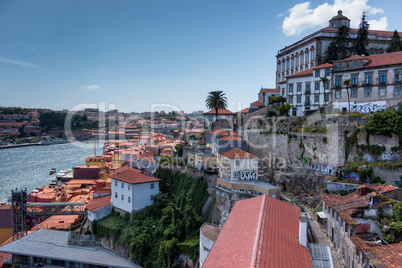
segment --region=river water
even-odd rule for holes
[[[11,190],[16,188],[21,189],[27,188],[28,193],[37,188],[48,184],[55,179],[56,174],[48,175],[51,168],[55,167],[57,172],[63,169],[68,169],[78,165],[85,165],[85,161],[86,157],[94,155],[94,143],[77,142],[73,143],[60,144],[41,146],[32,146],[4,149],[0,151],[0,202],[6,201],[11,194]],[[103,144],[97,144],[97,155],[102,154],[102,148]]]

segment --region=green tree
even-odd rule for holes
[[[349,30],[350,30],[347,26],[343,25],[338,29],[338,30],[335,37],[335,40],[331,42],[327,49],[324,56],[324,62],[326,62],[331,63],[335,61],[344,59],[348,57],[349,57],[350,53],[349,42]]]
[[[394,108],[389,108],[387,109],[381,110],[374,113],[369,117],[363,128],[369,133],[375,135],[390,135],[391,133],[400,134],[402,130],[402,112],[400,107],[398,111]]]
[[[175,146],[175,147],[177,154],[178,157],[182,157],[183,155],[183,148],[182,144],[179,144]]]
[[[281,96],[269,96],[268,99],[268,103],[271,104],[279,103],[281,104],[286,102],[288,100],[285,97]]]
[[[358,33],[355,42],[354,48],[357,55],[369,55],[369,54],[366,47],[368,44],[368,33],[369,25],[367,21],[366,20],[366,14],[367,13],[363,12],[360,24],[359,25]]]
[[[398,52],[398,51],[402,51],[402,41],[397,31],[398,30],[395,30],[392,39],[390,41],[389,45],[387,49],[387,53]]]
[[[349,118],[349,122],[350,120],[350,100],[349,89],[351,85],[351,79],[346,79],[345,81],[344,79],[343,85],[347,86],[346,87],[348,100],[348,106]]]
[[[287,103],[283,104],[278,108],[278,109],[280,113],[280,115],[285,116],[287,116],[291,108],[291,104]]]
[[[220,109],[224,109],[228,106],[227,99],[225,96],[225,92],[224,94],[223,91],[211,91],[210,93],[209,91],[207,98],[205,102],[207,108],[213,110],[211,109],[215,109],[216,117],[216,122],[218,119],[218,110]]]

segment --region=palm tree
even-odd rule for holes
[[[323,84],[324,99],[324,102],[326,105],[325,100],[325,85],[327,81],[328,83],[328,79],[325,75],[324,77],[320,77],[320,79]]]
[[[351,84],[351,79],[346,79],[345,81],[344,79],[343,85],[347,86],[346,87],[348,100],[348,104],[349,120],[349,124],[350,122],[350,103],[349,92],[349,88]]]
[[[213,110],[211,109],[215,109],[216,115],[216,122],[218,119],[218,110],[221,109],[225,109],[227,106],[227,98],[225,97],[225,93],[222,92],[224,91],[211,91],[210,93],[209,91],[207,98],[205,102],[207,108]]]

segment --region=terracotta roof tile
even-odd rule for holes
[[[250,107],[258,107],[263,106],[263,103],[259,101],[254,101],[256,102],[251,103]]]
[[[150,176],[149,173],[133,168],[129,166],[123,166],[123,167],[116,169],[115,172],[110,175],[111,178],[122,181],[132,184],[136,184],[160,181],[160,179]]]
[[[333,66],[334,65],[329,63],[326,63],[319,65],[311,69],[315,70],[318,69],[332,68]]]
[[[299,244],[298,240],[299,228],[299,217],[300,211],[298,207],[271,197],[264,195],[262,196],[236,202],[228,218],[203,266],[204,268],[217,267],[226,267],[230,268],[239,267],[245,268],[250,267],[290,267],[294,268],[303,267],[313,267],[311,257],[308,249]]]
[[[274,88],[271,89],[267,88],[261,88],[261,91],[265,93],[280,93],[280,89]]]
[[[234,113],[227,109],[218,109],[218,114],[223,115],[221,114],[226,115],[235,115]],[[208,112],[204,113],[204,115],[216,115],[216,112],[214,108],[213,110],[212,110]]]
[[[393,65],[398,64],[402,64],[402,51],[397,52],[377,55],[375,55],[365,56],[365,57],[357,55],[352,56],[341,61],[340,62],[356,60],[357,59],[362,59],[370,61],[362,67],[364,68],[368,68],[382,66]]]
[[[234,148],[226,152],[220,154],[223,156],[227,157],[231,159],[247,159],[258,158],[250,153],[244,151],[239,148]]]
[[[88,210],[93,212],[97,210],[110,204],[111,204],[111,196],[109,195],[107,196],[101,197],[90,200],[87,204],[87,208]]]
[[[370,34],[374,34],[384,36],[393,36],[394,31],[390,31],[372,30],[368,30]],[[337,28],[329,27],[329,26],[322,29],[320,30],[323,31],[330,31],[337,32],[338,30]],[[359,29],[351,28],[349,32],[350,33],[357,33]],[[402,34],[402,32],[399,32],[400,37]]]
[[[245,114],[249,113],[249,108],[246,108],[242,110],[237,112],[238,114],[241,113],[239,114],[243,113]]]
[[[307,69],[307,70],[297,73],[296,73],[292,75],[286,76],[286,78],[300,77],[303,76],[312,76],[313,74],[313,69]]]
[[[224,141],[235,140],[240,141],[238,140],[243,140],[242,138],[236,135],[227,135],[229,136],[225,136],[219,139],[219,140]]]

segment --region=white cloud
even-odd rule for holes
[[[16,65],[32,68],[39,69],[44,69],[35,64],[12,59],[0,57],[0,62]]]
[[[284,19],[282,26],[283,33],[288,36],[300,34],[304,30],[317,27],[317,26],[324,27],[328,25],[328,21],[334,16],[336,15],[338,10],[342,10],[344,15],[350,19],[352,28],[357,28],[360,22],[362,12],[365,11],[368,17],[384,13],[383,9],[373,7],[367,4],[368,0],[333,0],[335,1],[331,4],[327,2],[320,5],[315,8],[311,8],[311,2],[306,2],[297,4],[288,10],[288,14]],[[370,25],[370,29],[381,30],[386,30],[388,26],[388,22],[386,17],[382,17],[378,20],[374,19],[369,21]]]
[[[85,89],[92,90],[99,90],[100,88],[100,86],[98,85],[90,85],[85,87],[87,88]]]

